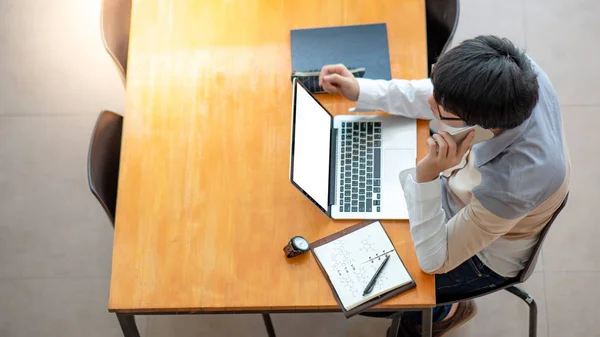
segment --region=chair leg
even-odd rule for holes
[[[392,319],[392,323],[389,329],[388,330],[387,337],[397,337],[399,332],[401,320],[402,315],[397,315]]]
[[[507,291],[511,293],[520,298],[528,304],[529,308],[529,337],[537,337],[537,305],[532,296],[527,293],[519,288],[514,286],[512,286],[505,289]]]

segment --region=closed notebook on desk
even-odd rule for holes
[[[414,281],[408,272],[383,227],[379,221],[365,221],[322,239],[311,244],[311,250],[328,281],[346,317],[350,317],[368,309],[384,301],[416,286]],[[371,292],[363,296],[363,291],[387,255],[391,256],[378,276]]]
[[[387,28],[386,23],[371,24],[303,29],[291,30],[291,39],[292,71],[319,71],[324,65],[342,63],[351,68],[365,68],[365,76],[369,78],[390,80],[391,76]]]

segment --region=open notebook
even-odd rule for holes
[[[311,244],[311,249],[321,268],[325,273],[344,312],[349,317],[371,307],[415,286],[414,282],[404,265],[383,227],[378,221],[374,222],[367,221],[358,224]],[[363,291],[387,255],[391,257],[380,273],[372,290],[369,294],[363,296]]]

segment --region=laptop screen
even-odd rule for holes
[[[329,186],[330,154],[331,132],[333,120],[331,116],[305,88],[295,80],[295,93],[293,105],[293,121],[291,157],[291,181],[327,213],[328,208]]]

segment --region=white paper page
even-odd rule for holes
[[[345,309],[349,310],[382,294],[411,282],[410,276],[404,267],[390,240],[379,222],[375,222],[369,225],[329,243],[315,248],[314,252],[328,275]],[[386,255],[390,255],[389,260],[381,272],[371,293],[363,296],[363,291],[383,261]]]

